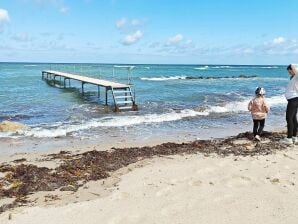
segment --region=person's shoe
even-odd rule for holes
[[[256,135],[255,138],[257,141],[261,141],[261,139],[259,135]]]
[[[293,144],[298,144],[298,137],[292,137]]]
[[[281,139],[280,142],[280,143],[288,145],[292,145],[293,143],[293,139],[291,138],[283,138],[285,139]]]

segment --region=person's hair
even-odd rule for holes
[[[291,64],[287,66],[287,70],[292,70]]]
[[[256,96],[259,97],[264,96],[266,92],[264,88],[260,87],[257,87],[255,91]]]

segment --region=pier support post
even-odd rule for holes
[[[98,84],[98,98],[100,98],[100,86]]]
[[[106,87],[105,96],[105,105],[108,105],[108,91],[107,93],[108,89]]]
[[[81,84],[82,94],[84,94],[84,83],[82,82]]]

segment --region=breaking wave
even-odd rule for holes
[[[205,112],[212,113],[221,113],[234,112],[234,113],[247,111],[248,104],[250,100],[251,99],[246,99],[246,100],[235,102],[230,102],[226,104],[224,104],[212,106],[206,109]],[[266,100],[270,107],[286,104],[287,102],[284,96],[280,95],[282,96],[274,96],[266,99]]]
[[[257,78],[257,76],[255,75],[248,75],[230,76],[187,76],[181,75],[183,76],[175,76],[163,77],[165,76],[159,77],[140,77],[141,80],[152,81],[159,81],[176,80],[192,80],[209,79],[242,79],[253,78]]]
[[[99,119],[93,119],[89,121],[84,122],[80,124],[67,124],[55,125],[51,127],[35,127],[24,131],[22,134],[26,136],[33,137],[43,138],[44,137],[52,137],[67,136],[68,134],[73,132],[87,130],[91,128],[104,127],[117,127],[137,125],[141,124],[150,123],[157,123],[173,121],[178,120],[189,117],[202,116],[206,116],[210,113],[206,112],[201,112],[190,109],[186,109],[179,112],[172,111],[172,112],[161,114],[152,114],[137,116],[110,117],[106,117]]]
[[[205,70],[209,68],[209,66],[202,66],[200,67],[196,67],[193,69],[198,70]]]
[[[202,116],[207,116],[211,114],[218,113],[236,113],[247,112],[247,106],[250,99],[245,100],[210,106],[201,107],[193,109],[186,109],[178,111],[172,111],[167,113],[161,114],[149,114],[137,116],[138,115],[126,116],[114,116],[105,117],[98,119],[92,119],[88,121],[85,121],[79,124],[68,124],[58,123],[50,126],[36,127],[32,127],[19,133],[24,136],[42,138],[48,137],[52,138],[55,137],[66,136],[70,134],[75,132],[82,131],[94,128],[105,127],[120,127],[138,125],[143,124],[147,124],[167,122],[180,120],[186,118]],[[274,106],[281,105],[286,103],[284,96],[274,96],[266,99],[268,103],[271,107]]]
[[[143,77],[139,78],[142,80],[153,81],[163,81],[172,80],[185,79],[188,77],[186,76],[172,76],[168,77]]]

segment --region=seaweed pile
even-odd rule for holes
[[[0,164],[0,171],[6,175],[0,179],[0,200],[4,198],[14,198],[15,202],[0,207],[0,213],[13,207],[19,206],[27,202],[26,196],[35,192],[42,191],[52,191],[59,189],[62,191],[75,191],[89,181],[103,179],[109,177],[111,173],[123,167],[141,160],[151,158],[155,156],[164,156],[190,154],[202,153],[207,156],[211,154],[217,154],[222,157],[230,155],[241,156],[267,155],[273,153],[277,150],[284,150],[288,147],[279,143],[279,140],[285,135],[282,133],[273,133],[267,132],[263,134],[264,142],[254,142],[253,137],[251,133],[246,132],[231,138],[210,140],[200,140],[188,143],[166,143],[151,147],[115,148],[109,151],[90,151],[79,154],[71,154],[70,152],[62,151],[60,153],[47,155],[46,160],[58,160],[62,162],[61,165],[54,169],[50,169],[46,167],[41,167],[31,164],[27,164],[25,159],[16,161],[12,164]]]

